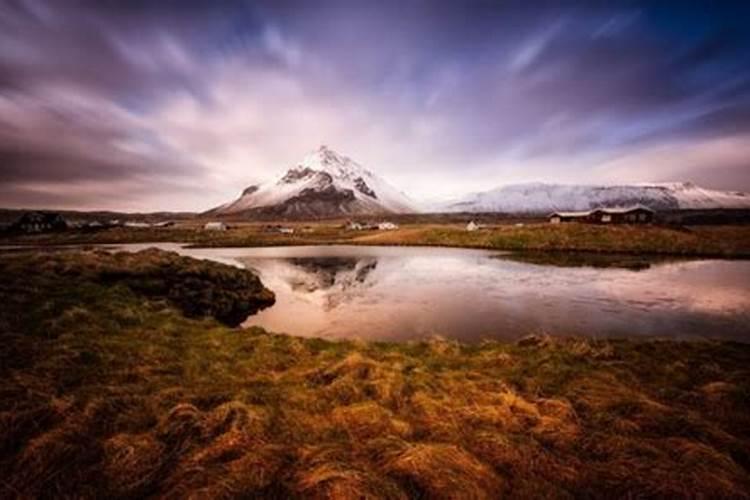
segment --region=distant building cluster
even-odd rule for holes
[[[69,228],[69,224],[59,213],[45,212],[26,212],[17,221],[12,224],[9,229],[14,232],[31,233],[38,233],[58,231],[63,231]]]
[[[395,230],[399,228],[399,226],[393,222],[385,221],[378,223],[369,223],[363,222],[351,221],[345,226],[349,230],[355,231],[376,230],[382,230],[386,231],[391,230]]]
[[[6,230],[10,232],[29,234],[55,232],[70,230],[92,231],[117,227],[140,228],[167,228],[175,225],[175,221],[162,221],[151,223],[132,221],[123,221],[119,219],[105,219],[87,220],[68,218],[57,212],[41,211],[30,211],[24,213],[14,222],[7,226]]]

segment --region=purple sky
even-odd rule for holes
[[[656,8],[636,2],[558,2],[524,2],[394,1],[293,2],[0,0],[0,206],[132,210],[203,210],[237,196],[244,186],[275,177],[322,142],[373,170],[418,201],[432,201],[516,182],[611,183],[690,180],[707,187],[750,191],[750,8],[723,2]]]

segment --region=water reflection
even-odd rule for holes
[[[588,252],[517,252],[519,253],[504,254],[495,256],[500,259],[532,264],[560,267],[583,267],[627,269],[633,271],[640,271],[648,269],[655,265],[677,262],[686,260],[673,257],[636,255],[628,254],[607,254]]]
[[[356,258],[352,257],[311,257],[306,258],[272,259],[239,259],[246,267],[253,270],[263,278],[268,287],[272,281],[284,289],[288,287],[290,292],[305,298],[305,302],[317,304],[325,311],[330,311],[341,305],[352,302],[366,288],[373,285],[372,281],[368,283],[368,279],[379,263],[375,257]]]
[[[470,341],[488,338],[514,339],[529,333],[543,332],[555,335],[705,337],[750,341],[750,261],[694,260],[664,261],[636,257],[587,260],[580,256],[570,255],[556,261],[531,255],[521,257],[484,251],[438,248],[321,246],[314,247],[186,249],[176,245],[169,248],[194,257],[210,259],[255,269],[265,284],[276,293],[277,304],[249,318],[244,325],[258,325],[273,331],[309,336],[404,340],[436,335]]]

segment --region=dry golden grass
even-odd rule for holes
[[[44,497],[173,498],[563,498],[580,497],[747,498],[750,490],[750,346],[728,342],[602,341],[579,339],[531,338],[514,344],[489,342],[474,346],[439,340],[403,344],[323,341],[231,329],[211,319],[188,319],[168,301],[140,294],[139,287],[104,284],[83,268],[113,264],[95,255],[47,255],[44,274],[20,274],[40,257],[23,254],[0,259],[4,280],[0,285],[4,305],[0,314],[0,497]]]
[[[226,232],[205,231],[196,225],[183,224],[175,228],[148,229],[116,228],[93,232],[73,231],[34,235],[5,235],[1,241],[7,244],[85,244],[110,243],[179,242],[206,247],[237,247],[346,244],[443,246],[494,249],[500,250],[549,252],[570,251],[601,253],[720,256],[750,258],[750,225],[701,226],[687,227],[651,225],[614,225],[608,226],[576,223],[555,225],[536,222],[522,225],[504,224],[491,225],[475,232],[466,232],[465,224],[421,222],[409,223],[394,231],[347,231],[344,221],[284,223],[295,228],[295,234],[282,234],[265,230],[266,223],[243,223]]]

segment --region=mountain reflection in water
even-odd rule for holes
[[[192,257],[205,258],[254,269],[267,287],[276,292],[276,304],[246,319],[245,326],[257,325],[272,331],[294,335],[385,340],[412,340],[435,335],[475,342],[484,338],[515,339],[530,333],[603,337],[628,337],[723,338],[750,342],[750,261],[710,260],[655,260],[642,256],[613,256],[565,254],[513,255],[479,250],[415,247],[317,246],[300,247],[191,249],[172,244],[156,244]],[[133,251],[144,247],[134,245],[122,247]]]

